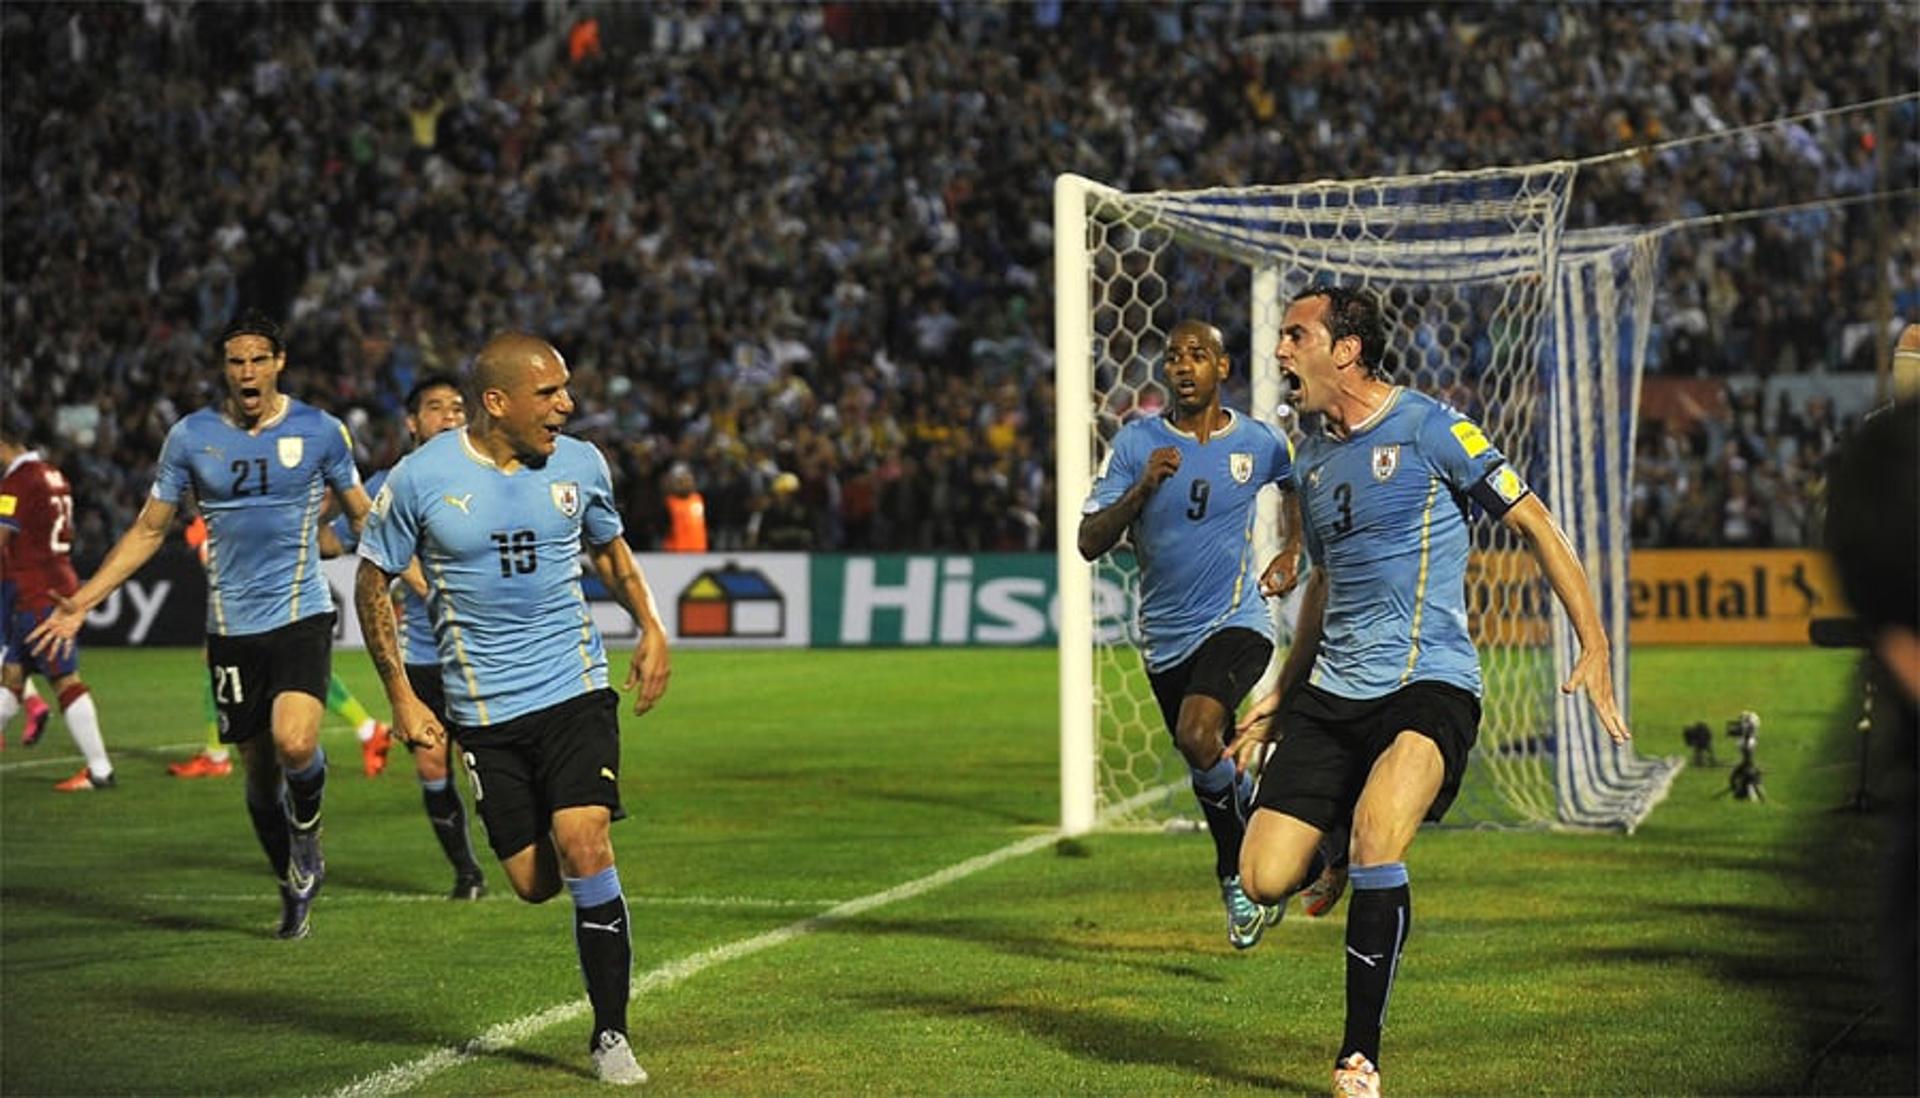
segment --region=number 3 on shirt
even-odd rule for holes
[[[1352,496],[1352,489],[1350,484],[1342,482],[1333,490],[1340,516],[1333,525],[1333,531],[1337,534],[1346,534],[1352,530],[1354,522],[1351,506]]]

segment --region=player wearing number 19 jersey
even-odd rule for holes
[[[360,545],[354,598],[369,650],[389,694],[396,730],[408,743],[437,742],[445,733],[417,695],[405,671],[388,596],[389,583],[417,557],[427,582],[447,705],[491,844],[518,896],[539,903],[566,887],[574,900],[574,940],[594,1016],[590,1053],[602,1081],[632,1085],[646,1080],[625,1035],[632,949],[628,916],[612,851],[609,823],[620,814],[618,703],[608,686],[607,659],[580,585],[582,547],[642,632],[626,685],[642,687],[634,711],[643,714],[662,695],[669,675],[667,644],[649,592],[623,541],[606,462],[593,446],[559,434],[571,409],[565,361],[551,345],[531,335],[510,333],[491,340],[476,359],[469,397],[470,427],[442,433],[403,459],[384,484]]]
[[[0,724],[3,729],[21,705],[28,674],[38,672],[52,684],[70,733],[87,762],[78,773],[56,785],[58,792],[80,792],[114,787],[114,769],[106,753],[90,691],[79,675],[77,649],[46,657],[36,656],[24,643],[32,630],[55,611],[57,600],[71,595],[79,585],[69,558],[73,533],[73,504],[70,486],[63,473],[8,432],[0,433],[0,588]]]

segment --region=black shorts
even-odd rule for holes
[[[448,733],[452,734],[454,727],[447,713],[445,691],[441,668],[436,664],[421,665],[407,664],[404,668],[406,676],[415,694],[430,710]]]
[[[209,634],[206,639],[206,653],[218,715],[219,740],[224,743],[241,743],[270,728],[273,699],[283,692],[305,693],[326,704],[331,676],[331,649],[335,616],[330,612],[309,617],[264,633],[233,636]]]
[[[1477,734],[1481,703],[1471,692],[1440,682],[1414,682],[1379,698],[1360,700],[1341,698],[1312,685],[1301,686],[1284,699],[1276,717],[1278,740],[1265,764],[1255,795],[1255,806],[1276,810],[1325,831],[1349,819],[1373,764],[1402,731],[1413,730],[1431,739],[1440,749],[1445,766],[1442,786],[1425,814],[1428,821],[1440,820],[1458,793]]]
[[[1232,739],[1232,718],[1240,703],[1265,672],[1272,657],[1274,646],[1266,636],[1252,630],[1235,627],[1211,635],[1186,660],[1160,673],[1149,672],[1149,680],[1169,732],[1176,728],[1183,699],[1190,695],[1206,696],[1220,702],[1228,714],[1227,739]]]
[[[601,688],[547,708],[483,728],[457,728],[458,745],[469,772],[474,798],[495,855],[503,861],[549,834],[553,812],[563,808],[598,805],[609,807],[614,820],[624,818],[618,790],[619,747],[618,694]]]

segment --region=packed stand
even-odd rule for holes
[[[221,390],[212,338],[245,307],[285,320],[290,334],[288,389],[348,420],[367,469],[401,454],[400,397],[424,370],[458,368],[493,330],[520,326],[548,337],[570,357],[579,412],[573,428],[610,454],[634,546],[652,549],[663,535],[665,471],[685,463],[705,498],[713,548],[1026,550],[1053,544],[1050,180],[1069,168],[1131,190],[1353,177],[1589,155],[1915,88],[1912,5],[1405,6],[814,4],[191,4],[3,6],[5,416],[55,450],[80,486],[79,544],[102,547],[134,517],[168,425]],[[1655,369],[1688,373],[1856,369],[1878,277],[1866,206],[1852,206],[1679,233],[1668,261]],[[1880,154],[1894,179],[1920,171],[1920,129],[1910,100],[1878,131],[1872,114],[1852,114],[1597,168],[1580,178],[1575,224],[1651,222],[1878,190]],[[1920,230],[1910,201],[1884,232],[1899,313],[1920,318]],[[1765,512],[1775,501],[1756,474],[1747,485]],[[1762,517],[1775,541],[1808,532]]]

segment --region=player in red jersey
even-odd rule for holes
[[[65,476],[8,429],[0,428],[0,554],[0,584],[9,588],[9,611],[0,625],[5,637],[5,654],[0,669],[0,726],[4,727],[19,707],[27,675],[35,671],[47,679],[56,693],[67,728],[87,761],[78,774],[55,785],[60,792],[79,792],[110,788],[115,784],[113,766],[106,753],[90,692],[79,676],[77,648],[60,655],[35,656],[26,644],[27,634],[80,586],[69,558],[73,528],[72,493]]]

